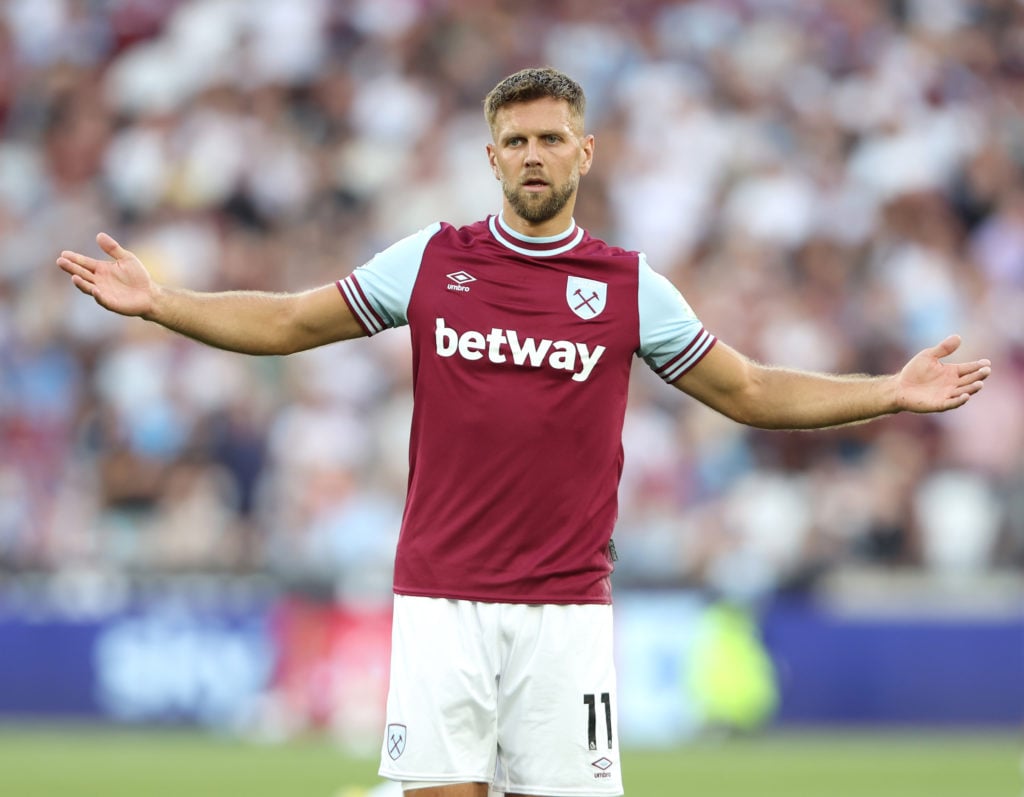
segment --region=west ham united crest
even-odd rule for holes
[[[388,753],[391,759],[396,760],[403,754],[406,746],[406,739],[407,729],[405,725],[401,724],[388,724],[386,732],[386,744]]]
[[[604,282],[571,276],[567,278],[566,296],[567,302],[570,308],[576,315],[585,320],[591,319],[597,316],[604,310],[606,302],[607,284]]]

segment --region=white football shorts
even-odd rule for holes
[[[616,715],[617,702],[610,605],[541,605],[490,603],[396,595],[392,636],[391,673],[380,776],[418,786],[485,781],[497,792],[560,797],[610,797],[623,794]]]

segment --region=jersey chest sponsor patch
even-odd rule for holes
[[[447,325],[445,318],[441,317],[435,319],[435,352],[443,358],[459,357],[467,361],[487,360],[491,363],[533,368],[548,367],[555,370],[570,373],[573,382],[586,382],[606,350],[605,346],[565,340],[556,340],[526,336],[513,329],[492,328],[486,332],[472,329],[461,332]]]

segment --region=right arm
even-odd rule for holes
[[[254,355],[288,354],[343,340],[364,336],[365,332],[352,313],[335,283],[299,293],[279,293],[248,291],[205,293],[165,287],[154,282],[138,258],[105,233],[97,235],[97,244],[113,259],[99,260],[71,251],[63,251],[56,264],[70,275],[75,286],[105,308],[123,315],[141,317],[214,347]]]

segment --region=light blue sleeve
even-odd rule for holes
[[[653,270],[642,253],[639,260],[638,300],[639,306],[640,345],[638,353],[664,381],[672,383],[695,365],[714,345],[717,339],[705,329],[692,309],[678,290],[668,279]]]
[[[427,244],[442,227],[439,221],[395,243],[352,272],[349,276],[337,282],[338,287],[353,313],[369,335],[377,334],[387,328],[402,326],[407,323],[407,312],[411,295]]]

